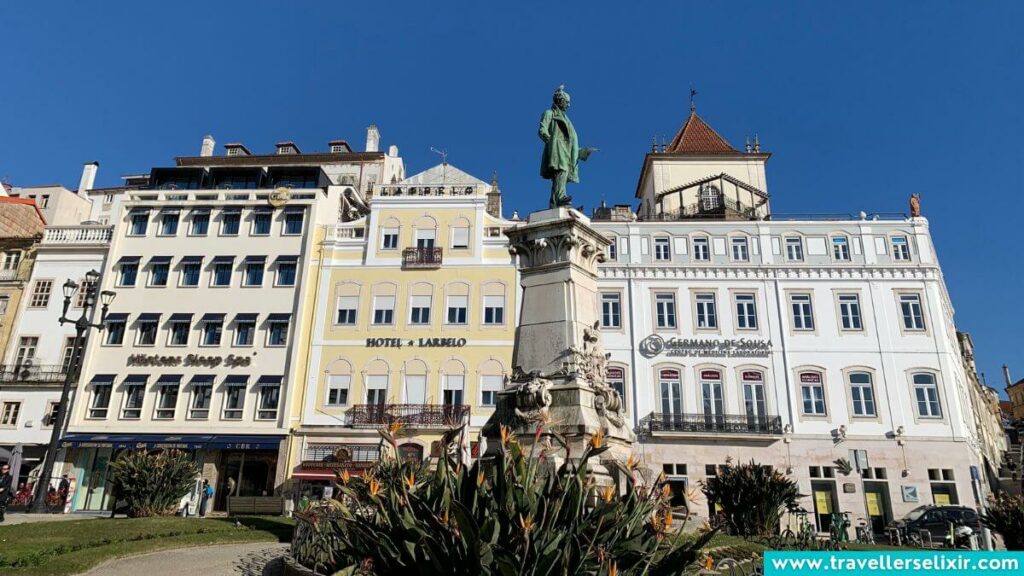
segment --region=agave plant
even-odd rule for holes
[[[126,451],[110,464],[111,480],[114,494],[127,502],[130,516],[137,517],[174,514],[182,497],[189,492],[195,479],[199,473],[198,467],[185,452],[177,450],[167,450],[155,453],[149,453],[145,450]]]
[[[1001,491],[998,495],[989,498],[988,508],[981,514],[981,520],[983,524],[1001,535],[1008,550],[1024,550],[1024,495],[1013,496]]]
[[[800,495],[797,483],[771,466],[758,464],[752,460],[747,464],[734,465],[728,460],[717,475],[701,482],[702,490],[709,500],[719,505],[730,532],[744,536],[769,536],[778,533],[780,517],[783,511],[796,509]]]
[[[402,471],[397,482],[379,479],[375,470],[366,478],[340,478],[341,499],[301,516],[291,553],[302,563],[326,574],[354,575],[358,574],[499,575],[659,575],[678,574],[695,561],[713,532],[683,536],[682,526],[674,523],[667,488],[661,481],[648,486],[639,479],[637,459],[618,466],[629,480],[620,492],[613,486],[596,486],[588,464],[608,449],[600,435],[593,438],[578,461],[572,460],[563,438],[550,434],[566,453],[566,463],[554,468],[546,451],[534,444],[528,453],[508,429],[503,429],[497,457],[486,464],[479,460],[468,466],[446,449],[432,472],[413,463],[399,462],[393,429],[380,432],[390,449],[386,465],[392,473],[397,465]],[[443,445],[452,446],[461,430],[445,433]]]

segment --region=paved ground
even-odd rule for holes
[[[106,562],[83,574],[83,576],[180,576],[184,573],[205,576],[262,576],[268,562],[287,553],[288,544],[268,543],[246,543],[193,548],[164,551]]]
[[[0,526],[14,525],[19,524],[41,522],[79,520],[101,517],[109,517],[109,512],[101,515],[83,514],[36,514],[16,513],[8,512],[5,516],[5,521]]]

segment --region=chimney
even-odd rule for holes
[[[80,196],[84,196],[87,191],[93,189],[97,171],[99,166],[99,162],[93,161],[84,164],[79,186],[77,192]]]
[[[379,150],[380,135],[379,131],[375,125],[372,124],[367,127],[366,143],[365,152],[378,152]]]
[[[215,141],[212,135],[207,135],[203,138],[200,153],[200,157],[208,157],[213,156],[214,151],[215,147]]]
[[[393,158],[397,158],[398,156],[398,149],[397,145],[393,145],[389,146],[388,156]]]
[[[1004,364],[1003,366],[1003,370],[1006,384],[1007,388],[1013,384],[1008,366]]]

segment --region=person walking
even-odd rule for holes
[[[203,482],[199,508],[199,516],[203,518],[206,516],[207,508],[209,501],[213,498],[214,490],[207,479],[204,479]]]
[[[6,509],[13,496],[12,491],[13,483],[13,479],[10,473],[10,466],[5,463],[0,468],[0,523],[4,522]]]

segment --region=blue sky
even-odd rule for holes
[[[653,137],[671,139],[688,112],[688,87],[696,86],[698,113],[736,146],[756,132],[769,152],[768,181],[776,213],[903,212],[910,192],[921,192],[924,215],[929,217],[961,330],[972,332],[987,382],[1002,389],[1002,363],[1024,378],[1020,216],[1024,211],[1024,148],[1022,3],[722,2],[609,3],[517,2],[48,2],[0,3],[0,178],[23,185],[59,182],[75,188],[83,161],[100,160],[99,185],[116,185],[119,176],[173,163],[174,155],[195,155],[206,132],[222,143],[241,140],[256,152],[272,151],[274,142],[292,138],[305,150],[325,149],[327,141],[340,137],[361,148],[366,124],[377,123],[385,145],[397,144],[411,174],[437,162],[429,147],[447,148],[451,163],[486,180],[497,171],[508,208],[526,212],[546,204],[547,185],[537,177],[540,148],[535,126],[555,86],[564,83],[574,98],[571,115],[584,143],[601,149],[582,169],[582,183],[569,191],[589,209],[600,201],[631,202],[641,161]]]

